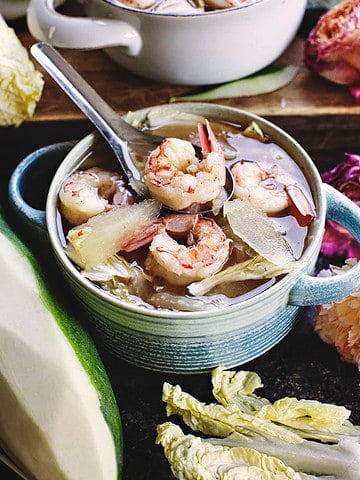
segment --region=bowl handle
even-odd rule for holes
[[[323,304],[339,300],[351,294],[360,287],[360,261],[353,267],[341,274],[329,277],[315,277],[306,274],[300,278],[290,291],[288,302],[291,305],[306,306]],[[360,244],[360,209],[355,203],[332,187],[328,184],[324,184],[327,203],[327,212],[328,218],[337,222],[349,230]]]
[[[27,22],[29,30],[33,37],[41,41],[46,41],[57,47],[64,48],[93,49],[118,46],[126,46],[128,55],[133,56],[138,55],[142,47],[142,40],[138,31],[127,23],[116,19],[106,18],[87,18],[67,16],[59,13],[55,10],[56,0],[31,0],[27,12]]]
[[[53,175],[62,161],[70,150],[78,143],[74,140],[55,144],[43,147],[30,154],[21,161],[15,169],[10,178],[8,188],[9,205],[16,217],[31,236],[39,240],[48,242],[45,211],[46,198]],[[36,191],[32,191],[35,185]]]

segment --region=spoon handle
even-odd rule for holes
[[[140,176],[138,171],[132,160],[128,150],[128,145],[132,140],[136,142],[136,136],[139,132],[119,116],[59,53],[58,51],[49,44],[42,42],[32,45],[31,50],[31,54],[44,68],[93,124],[108,142],[116,154],[122,169],[127,178],[139,180]]]

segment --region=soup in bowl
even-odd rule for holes
[[[59,166],[49,189],[46,211],[46,225],[51,244],[63,275],[86,312],[93,333],[105,348],[127,361],[154,370],[181,372],[200,372],[220,365],[231,367],[242,364],[263,353],[280,341],[294,326],[301,306],[328,302],[345,296],[360,286],[359,266],[354,267],[342,276],[324,279],[313,276],[327,214],[349,228],[359,238],[360,227],[357,207],[348,199],[330,187],[323,185],[316,167],[301,146],[282,130],[262,118],[234,108],[205,104],[171,104],[128,113],[125,118],[136,127],[152,131],[166,137],[159,147],[148,155],[135,157],[150,196],[138,196],[122,176],[113,154],[98,134],[91,134],[76,144]],[[232,171],[235,182],[234,192],[229,199],[223,185],[224,165]],[[202,160],[194,158],[190,141],[202,146]]]
[[[134,305],[177,311],[214,310],[238,303],[268,288],[284,274],[295,268],[306,245],[309,227],[317,215],[311,191],[303,172],[286,151],[271,141],[255,120],[243,125],[219,121],[209,121],[201,115],[174,112],[166,118],[154,108],[144,121],[136,124],[141,128],[166,138],[151,154],[136,155],[136,166],[144,180],[144,188],[150,199],[135,191],[121,173],[113,153],[104,142],[96,141],[80,161],[80,166],[63,181],[58,194],[59,231],[66,254],[85,276],[105,291]],[[225,188],[226,168],[232,173],[234,185],[229,193]],[[197,144],[204,153],[199,160],[192,145]]]

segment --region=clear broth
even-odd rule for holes
[[[110,295],[115,295],[132,304],[143,305],[151,309],[182,310],[186,311],[207,310],[224,307],[244,300],[254,296],[267,289],[282,277],[263,280],[250,280],[223,284],[216,287],[206,295],[199,297],[193,297],[188,293],[187,288],[167,284],[160,278],[153,278],[151,283],[147,280],[137,284],[125,283],[115,289],[112,282],[101,282],[96,284],[101,288],[108,291]],[[264,167],[268,167],[275,163],[280,163],[284,170],[294,177],[305,193],[311,198],[311,192],[303,172],[290,156],[280,147],[269,140],[264,142],[243,135],[241,126],[212,122],[210,123],[224,151],[228,167],[241,160],[249,160],[254,161]],[[273,218],[290,246],[295,259],[299,259],[305,246],[308,228],[300,226],[294,218],[287,210]],[[120,171],[116,160],[112,152],[105,142],[99,141],[85,159],[80,162],[81,170],[96,166],[106,169]],[[187,123],[179,124],[170,123],[152,130],[154,133],[167,137],[176,137],[198,143],[196,125]],[[145,270],[144,263],[149,247],[143,247],[131,253],[120,252],[122,257],[141,271]],[[59,235],[65,247],[67,231],[71,228],[59,212]],[[136,158],[139,171],[143,171],[146,158]],[[228,261],[223,268],[236,263],[235,255],[231,253]]]

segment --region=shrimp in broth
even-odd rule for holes
[[[205,278],[219,271],[228,260],[230,252],[231,240],[227,238],[221,227],[217,225],[214,219],[197,215],[167,215],[149,225],[145,232],[140,232],[140,240],[136,234],[131,241],[122,249],[130,251],[150,242],[149,251],[144,264],[146,268],[153,276],[158,277],[173,285],[182,286]]]
[[[83,223],[92,217],[106,211],[113,205],[120,205],[133,203],[134,199],[134,195],[126,188],[123,180],[119,173],[106,170],[96,167],[85,170],[77,171],[68,178],[63,184],[59,193],[60,209],[62,214],[71,225],[78,225]]]
[[[286,172],[279,165],[275,164],[268,168],[262,168],[258,162],[242,160],[236,163],[232,166],[231,171],[234,175],[235,183],[234,197],[242,199],[246,198],[254,205],[264,212],[270,215],[278,214],[288,208],[292,209],[294,215],[300,223],[305,225],[311,221],[315,215],[315,209],[311,200],[307,197],[295,178]]]
[[[224,184],[226,167],[232,169],[236,185],[234,195],[228,202],[244,198],[256,206],[253,212],[261,212],[261,223],[265,219],[289,247],[291,264],[295,265],[306,245],[308,231],[316,214],[310,188],[302,171],[285,151],[265,136],[259,139],[257,135],[245,134],[245,127],[218,122],[199,121],[197,117],[184,123],[171,121],[153,129],[154,133],[165,136],[163,143],[147,156],[137,158],[137,165],[147,184],[151,195],[160,206],[148,220],[143,216],[139,222],[132,217],[132,225],[139,225],[125,241],[114,240],[114,244],[119,245],[119,251],[103,265],[82,273],[106,291],[127,301],[150,308],[162,308],[176,310],[192,310],[218,308],[237,303],[262,291],[281,279],[293,266],[276,264],[272,266],[268,259],[244,241],[233,228],[225,209],[218,211],[171,214],[164,206],[180,210],[197,203],[207,202],[217,197]],[[80,186],[100,199],[99,213],[90,212],[93,199],[85,203],[91,222],[78,214],[80,200],[71,192],[83,174],[76,172],[64,182],[59,195],[59,209],[62,215],[61,236],[67,239],[67,249],[76,222],[84,222],[81,230],[95,229],[96,219],[118,203],[118,194],[125,204],[137,203],[143,215],[146,210],[141,208],[142,199],[133,196],[129,189],[112,174],[116,184],[115,192],[108,196],[103,193],[87,179]],[[98,142],[85,162],[91,169],[95,167],[106,173],[115,170],[116,161],[105,143]],[[201,145],[203,159],[197,158],[191,143]],[[110,233],[97,231],[93,238],[99,238],[98,248],[101,248],[101,237]],[[215,285],[204,290],[203,283]],[[122,206],[116,205],[120,216]],[[253,235],[258,236],[255,226]],[[266,276],[267,271],[276,273]],[[193,295],[195,291],[204,293]],[[122,194],[116,191],[119,186]],[[253,224],[258,225],[258,218]]]
[[[225,160],[224,155],[208,121],[205,120],[197,125],[203,160],[197,158],[193,147],[190,142],[177,138],[165,138],[161,144],[150,154],[145,166],[145,172],[144,176],[145,182],[153,198],[160,200],[164,205],[177,210],[183,210],[194,204],[203,204],[216,199],[225,183]]]

